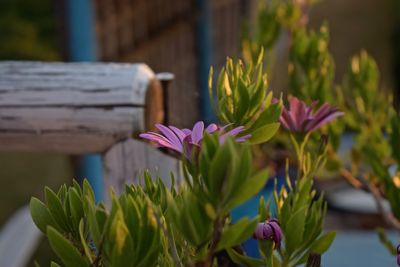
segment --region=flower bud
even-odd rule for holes
[[[259,240],[263,240],[272,239],[277,247],[279,247],[282,239],[282,231],[279,224],[277,219],[269,219],[264,222],[258,224],[253,235],[254,238]]]

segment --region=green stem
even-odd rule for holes
[[[300,179],[304,173],[303,167],[305,155],[304,156],[304,151],[307,143],[310,136],[310,133],[307,133],[302,140],[297,140],[295,136],[291,134],[290,136],[291,138],[292,143],[295,149],[298,163],[297,175],[297,179]],[[300,142],[300,146],[299,144]]]

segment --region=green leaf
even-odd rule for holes
[[[264,266],[264,262],[262,260],[255,258],[248,257],[240,254],[238,252],[231,248],[229,248],[226,250],[231,260],[240,265],[245,266]]]
[[[247,218],[242,218],[234,224],[227,227],[223,232],[220,241],[217,246],[217,250],[225,249],[228,248],[233,247],[240,244],[250,237],[254,231],[256,227],[258,222],[258,218],[251,220]]]
[[[31,212],[32,219],[35,224],[41,232],[46,233],[47,226],[52,226],[58,229],[59,230],[61,230],[52,217],[48,209],[43,202],[42,202],[38,199],[34,197],[32,197],[30,203],[30,214]]]
[[[224,207],[231,199],[238,194],[238,188],[241,188],[244,183],[248,180],[251,175],[252,159],[251,150],[249,144],[240,145],[240,149],[236,151],[230,164],[231,167],[227,181],[224,187],[223,200],[222,205],[224,208],[224,211],[229,212],[229,208]]]
[[[236,105],[236,112],[235,116],[238,123],[242,123],[243,119],[243,117],[246,113],[248,111],[250,99],[249,94],[247,91],[247,88],[245,82],[242,80],[244,79],[239,79],[238,83],[238,87],[237,87],[239,95],[238,96],[238,102]]]
[[[77,182],[74,178],[72,182],[73,186],[72,184],[73,188],[74,188],[76,189],[80,197],[81,195],[82,197],[82,190],[78,182]]]
[[[287,252],[289,255],[300,245],[303,240],[303,236],[304,230],[307,211],[307,206],[305,206],[296,211],[295,211],[293,215],[291,216],[287,222],[285,229],[285,233],[284,233],[286,240],[286,244]]]
[[[129,230],[126,225],[123,218],[122,210],[118,210],[110,229],[111,233],[111,238],[114,245],[112,256],[112,266],[117,267],[127,267],[131,266],[135,263],[132,259],[133,243]]]
[[[258,248],[261,255],[263,256],[265,260],[271,262],[274,248],[275,245],[273,240],[272,239],[268,239],[266,240],[258,240]],[[269,266],[268,264],[267,266]]]
[[[45,196],[47,204],[49,210],[51,215],[56,222],[64,231],[69,232],[70,230],[69,226],[69,222],[66,215],[62,204],[60,200],[57,196],[50,188],[46,187],[45,188]]]
[[[264,169],[256,174],[245,181],[244,181],[243,185],[239,188],[238,189],[235,195],[231,197],[226,205],[228,209],[232,208],[243,203],[249,199],[257,194],[265,185],[269,177],[268,175],[269,173],[268,169]]]
[[[79,224],[79,234],[81,242],[82,245],[86,256],[89,259],[90,263],[93,263],[91,250],[89,248],[87,244],[85,235],[84,230],[84,223],[83,219],[82,219]]]
[[[85,201],[87,202],[85,206],[85,211],[86,219],[91,237],[96,245],[97,246],[99,246],[101,239],[103,229],[104,228],[99,226],[96,216],[96,208],[92,202],[86,198]]]
[[[280,123],[270,123],[272,124],[268,124],[259,128],[253,132],[251,132],[251,138],[248,140],[253,144],[260,144],[266,142],[273,137],[279,128],[280,127]]]
[[[79,224],[82,217],[83,218],[84,216],[82,200],[78,192],[75,188],[71,187],[70,187],[68,192],[69,196],[68,201],[69,199],[69,204],[71,212],[71,215],[74,222],[74,226],[77,227],[78,227]]]
[[[47,234],[49,241],[50,245],[54,251],[57,255],[67,267],[88,267],[89,265],[85,258],[83,258],[77,248],[76,248],[65,238],[55,229],[50,226],[47,229]]]
[[[91,186],[90,185],[90,184],[87,179],[84,179],[83,184],[83,194],[84,196],[88,196],[94,203],[95,201],[95,196]]]
[[[281,114],[282,106],[281,104],[272,104],[260,114],[256,120],[251,124],[246,125],[249,130],[249,132],[252,132],[265,125],[278,122],[279,118]]]
[[[209,172],[207,176],[204,176],[208,189],[211,193],[214,199],[217,199],[217,197],[221,192],[221,188],[229,172],[229,164],[232,160],[233,153],[231,149],[232,143],[229,138],[217,151],[212,161],[208,171]]]
[[[336,232],[334,231],[330,231],[319,238],[314,242],[311,248],[311,252],[314,253],[321,254],[321,255],[327,251],[331,245],[335,238],[336,234]]]
[[[50,265],[50,267],[62,267],[60,265],[52,261]]]

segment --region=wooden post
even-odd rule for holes
[[[0,151],[46,151],[73,154],[102,153],[104,181],[106,188],[112,186],[119,194],[125,183],[136,182],[145,169],[149,169],[154,176],[159,175],[168,185],[171,172],[175,174],[176,180],[180,180],[179,161],[140,141],[131,139],[138,133],[145,131],[164,120],[163,93],[160,82],[154,79],[154,73],[144,64],[79,63],[9,62],[0,62]]]
[[[114,191],[118,194],[122,192],[126,183],[139,183],[145,169],[149,171],[153,178],[159,177],[165,182],[167,186],[171,186],[170,179],[171,173],[174,174],[177,184],[181,179],[181,174],[179,160],[171,157],[161,152],[147,144],[134,139],[130,139],[125,141],[120,142],[112,147],[103,157],[103,173],[105,185],[108,189],[112,187]],[[106,191],[106,203],[109,203],[109,195]]]
[[[99,152],[104,152],[115,143],[145,130],[145,125],[152,125],[157,122],[162,122],[163,116],[162,101],[150,101],[153,96],[156,100],[163,91],[157,82],[152,82],[155,74],[144,64],[79,63],[11,62],[0,62],[0,151],[46,151],[59,152],[67,154],[79,154]]]

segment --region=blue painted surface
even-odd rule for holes
[[[396,257],[391,255],[380,242],[375,231],[339,231],[334,242],[329,250],[322,256],[322,262],[324,267],[353,267],[357,266],[370,267],[383,267],[396,266]],[[256,216],[258,212],[258,206],[261,195],[266,199],[270,197],[273,191],[273,181],[271,178],[260,193],[242,205],[232,210],[232,221],[234,222],[246,216],[251,218]],[[258,249],[257,241],[251,238],[245,242],[242,246],[248,256],[259,258],[260,256]],[[399,244],[399,236],[394,232],[389,232],[388,235],[390,240],[395,244]],[[285,185],[285,181],[282,171],[277,175],[278,179],[278,188]],[[271,210],[273,214],[274,208],[272,201],[271,206]]]
[[[212,37],[211,26],[212,24],[210,12],[209,0],[196,0],[197,10],[199,12],[199,16],[197,24],[197,39],[198,59],[200,94],[200,113],[201,119],[207,123],[216,122],[216,117],[213,111],[211,101],[209,97],[208,88],[208,78],[210,66],[212,65]]]
[[[96,61],[96,44],[94,18],[94,13],[93,2],[90,0],[66,0],[66,9],[68,34],[69,61],[84,62]],[[103,183],[101,157],[99,154],[82,155],[79,159],[77,174],[77,178],[81,183],[84,178],[87,178],[93,188],[97,202],[103,200],[104,194],[104,187]]]
[[[272,194],[274,187],[274,179],[271,178],[261,192],[260,192],[255,196],[245,203],[238,207],[232,210],[231,214],[232,218],[232,223],[244,217],[254,218],[258,213],[259,201],[262,195],[266,202]],[[241,245],[248,256],[259,258],[261,256],[258,250],[258,245],[257,241],[251,238]],[[285,185],[285,179],[284,172],[280,172],[277,176],[277,186],[278,190]],[[272,214],[274,212],[275,206],[272,200],[270,208]]]
[[[344,232],[338,232],[336,238],[331,247],[322,258],[323,267],[353,267],[357,266],[368,267],[388,267],[397,266],[396,261],[396,257],[390,254],[380,242],[376,232],[372,231],[352,231],[348,232],[342,231]],[[393,243],[397,245],[398,238],[393,231],[389,236]]]
[[[254,218],[258,213],[259,200],[263,195],[266,201],[271,195],[273,191],[273,187],[265,187],[261,192],[244,204],[232,210],[232,223],[244,217]],[[251,238],[243,243],[242,246],[248,256],[253,257],[260,258],[260,254],[258,250],[258,244],[257,240]]]
[[[79,182],[82,183],[83,179],[87,179],[92,187],[94,192],[95,196],[97,202],[104,200],[105,189],[102,171],[102,157],[98,154],[87,154],[79,158],[78,177]]]
[[[94,61],[97,59],[96,52],[96,47],[94,11],[92,0],[67,0],[66,3],[67,24],[69,56],[69,60],[78,62],[87,61]]]

